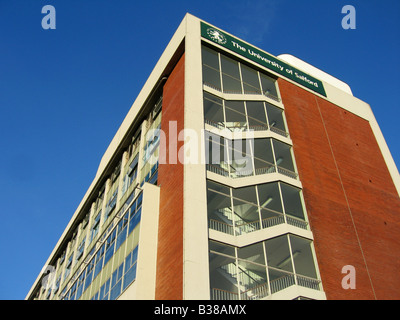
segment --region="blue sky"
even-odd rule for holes
[[[400,107],[398,96],[400,85],[400,1],[378,0],[336,0],[316,1],[312,0],[214,1],[207,0],[197,1],[68,0],[0,0],[0,194],[2,230],[0,234],[0,299],[24,299],[95,175],[101,157],[158,59],[187,11],[188,12],[275,55],[289,53],[302,59],[349,84],[355,96],[370,104],[397,165],[400,161],[399,125]],[[345,30],[341,27],[342,7],[351,3],[356,9],[356,30]],[[56,30],[43,30],[40,24],[44,15],[40,12],[44,5],[53,5],[56,10]]]

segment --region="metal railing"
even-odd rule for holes
[[[240,293],[240,296],[237,292],[233,292],[217,288],[211,288],[211,300],[259,300],[263,298],[268,296],[269,294],[273,294],[283,290],[291,286],[296,285],[296,280],[298,286],[300,286],[315,290],[321,290],[320,285],[320,280],[307,277],[299,275],[295,275],[292,273],[288,273],[278,278],[271,281],[268,287],[268,283],[261,284]],[[269,286],[271,291],[269,293]]]
[[[204,85],[210,88],[227,94],[244,94],[261,95],[265,96],[275,101],[280,102],[281,102],[281,99],[278,97],[274,95],[269,92],[262,92],[261,90],[253,91],[247,91],[244,93],[241,91],[243,90],[222,90],[222,89],[211,84],[205,81],[203,81],[203,85]]]
[[[300,286],[308,288],[315,290],[321,290],[320,284],[321,282],[320,280],[308,277],[301,275],[296,275],[297,284]]]
[[[213,219],[209,219],[209,227],[210,229],[225,233],[227,234],[234,235],[234,229],[233,225],[228,224],[218,220]]]
[[[271,131],[283,136],[288,137],[289,135],[289,133],[283,130],[273,126],[270,126],[269,128]]]
[[[284,214],[282,214],[272,217],[266,218],[262,220],[262,226],[263,228],[267,228],[281,224],[285,223],[285,219],[283,215]]]
[[[204,122],[209,125],[214,127],[220,130],[224,130],[228,129],[232,132],[239,129],[239,130],[244,131],[248,130],[251,131],[265,131],[270,130],[273,132],[285,137],[289,137],[289,133],[283,130],[273,126],[268,126],[267,124],[263,125],[249,125],[241,123],[239,123],[236,125],[229,125],[223,122],[216,122],[212,120],[208,119],[204,119]]]
[[[276,165],[272,164],[270,166],[259,168],[247,170],[236,170],[235,172],[231,172],[217,165],[213,164],[206,164],[206,169],[211,172],[227,177],[234,178],[238,178],[256,175],[268,174],[273,173],[279,173],[296,180],[298,179],[298,174],[288,169],[283,168]]]
[[[211,291],[211,300],[239,300],[239,296],[238,293],[232,292],[225,290],[217,288],[212,288]]]
[[[271,292],[272,294],[287,288],[293,285],[295,285],[295,279],[294,274],[290,273],[288,273],[278,278],[271,281],[270,280],[270,284]]]
[[[209,218],[209,228],[226,234],[239,236],[240,235],[245,234],[259,230],[269,228],[278,225],[286,223],[293,226],[303,229],[308,230],[308,222],[300,218],[295,217],[288,214],[284,214],[267,208],[262,207],[261,210],[270,212],[270,214],[274,214],[274,216],[269,217],[259,220],[249,221],[247,222],[243,221],[239,221],[233,222],[233,216],[228,217],[223,209],[218,212],[228,218],[228,220],[232,221],[231,223],[227,223],[220,220]],[[229,213],[232,214],[230,210]]]
[[[293,216],[291,216],[287,214],[286,217],[286,219],[287,223],[293,226],[307,230],[308,229],[308,225],[307,221],[304,220]]]
[[[259,300],[269,295],[268,283],[264,283],[259,285],[258,285],[240,293],[240,300]]]

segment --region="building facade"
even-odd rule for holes
[[[291,299],[400,299],[399,255],[400,249],[400,180],[398,171],[369,105],[353,96],[348,85],[290,55],[273,56],[187,13],[156,65],[102,158],[96,176],[25,299],[87,300],[144,299],[258,300]]]

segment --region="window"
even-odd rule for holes
[[[69,296],[69,300],[75,300],[76,298],[76,292],[77,286],[77,282],[75,282],[72,286],[70,290],[69,291],[69,295],[67,292],[67,296]]]
[[[287,137],[288,134],[285,123],[283,110],[280,108],[264,101],[249,101],[227,100],[221,99],[204,91],[203,101],[204,113],[204,119],[205,123],[220,130],[227,129],[233,132],[238,130],[241,131],[252,130],[257,131],[270,130],[282,136]]]
[[[138,246],[136,246],[128,255],[125,259],[124,279],[123,282],[123,290],[124,290],[135,280],[136,276],[136,269],[137,263],[136,265],[137,260],[138,250]]]
[[[122,287],[122,280],[124,263],[121,263],[119,267],[113,272],[111,279],[110,299],[110,300],[114,300],[120,295]]]
[[[275,162],[277,166],[278,172],[286,175],[290,177],[297,178],[297,174],[295,174],[294,162],[293,159],[291,151],[291,146],[289,145],[274,139],[272,139],[272,141],[274,152],[275,158]]]
[[[223,129],[225,124],[224,111],[223,100],[205,92],[204,93],[204,116],[205,122],[213,126],[218,128]]]
[[[221,232],[237,236],[284,223],[300,228],[307,229],[308,225],[306,221],[302,203],[300,189],[281,182],[275,182],[239,188],[230,188],[208,180],[207,183],[207,203],[209,224],[209,228]]]
[[[137,201],[134,203],[137,204],[132,206],[130,211],[129,212],[129,225],[128,234],[130,234],[136,227],[139,223],[141,218],[141,203],[140,203]]]
[[[240,139],[230,140],[206,131],[205,134],[205,147],[207,170],[223,176],[228,176],[232,178],[238,178],[253,175],[258,175],[278,172],[294,179],[298,178],[295,168],[290,145],[281,142],[275,139],[267,138],[245,139]]]
[[[123,195],[128,190],[129,186],[131,186],[136,179],[137,175],[138,165],[138,156],[137,154],[129,166],[126,174],[123,180],[122,193]]]
[[[85,278],[86,275],[85,272],[82,272],[77,281],[77,283],[76,298],[74,299],[78,300],[81,296],[82,295],[84,286]]]
[[[95,258],[91,259],[91,260],[86,268],[86,276],[84,290],[85,291],[89,286],[92,282],[93,277],[93,273],[95,264]]]
[[[260,84],[258,72],[242,64],[241,69],[243,81],[243,85],[244,93],[249,94],[261,94],[260,88]]]
[[[93,277],[94,280],[96,277],[100,272],[102,270],[105,250],[105,245],[107,244],[103,244],[97,252],[95,258],[95,267]]]
[[[240,248],[209,240],[209,259],[211,299],[238,300],[251,300],[260,299],[293,285],[297,285],[320,291],[320,282],[317,275],[312,249],[312,241],[304,238],[288,234]]]
[[[105,212],[105,217],[104,222],[106,221],[109,216],[110,216],[112,211],[115,209],[117,200],[118,192],[118,185],[119,184],[115,183],[115,188],[113,185],[112,189],[114,189],[114,190],[111,197],[106,205]]]
[[[109,236],[108,236],[105,244],[105,248],[104,265],[105,266],[109,260],[110,260],[114,253],[115,244],[116,230],[115,228]]]
[[[82,257],[84,250],[85,246],[85,242],[86,238],[84,238],[78,246],[77,251],[76,259],[77,261]]]
[[[280,101],[276,86],[276,81],[270,76],[254,69],[223,54],[217,52],[203,45],[202,50],[202,60],[203,82],[205,85],[212,88],[225,93],[243,94],[262,94],[276,101]]]
[[[277,91],[275,83],[275,80],[268,76],[262,73],[260,73],[261,85],[261,87],[263,94],[275,100],[279,100]]]
[[[245,102],[246,106],[246,109],[248,121],[248,129],[258,131],[263,130],[267,130],[268,128],[267,118],[265,110],[265,105],[269,105],[270,104],[264,102],[258,101],[247,101]],[[279,110],[280,109],[276,107],[272,107],[277,109]]]
[[[117,228],[117,233],[116,246],[115,250],[116,252],[125,240],[127,235],[127,231],[128,217],[129,211],[125,213],[125,214],[119,222]]]
[[[247,129],[247,125],[246,114],[244,103],[243,101],[226,101],[225,104],[225,108],[226,120],[225,124],[227,128],[233,131],[235,128],[241,130],[245,130]]]
[[[72,264],[74,253],[71,253],[71,254],[68,259],[66,266],[66,268],[64,274],[64,280],[69,276],[72,266]]]
[[[98,233],[99,229],[101,214],[101,210],[100,210],[97,215],[94,219],[93,224],[91,228],[90,235],[90,239],[89,243],[91,243]]]
[[[57,278],[55,282],[54,293],[58,292],[61,281],[61,273]]]
[[[242,93],[240,74],[238,62],[223,55],[221,55],[221,67],[222,75],[223,91],[227,93]]]
[[[155,119],[149,119],[150,126],[145,134],[145,142],[143,150],[141,167],[140,178],[140,185],[142,186],[145,182],[149,182],[156,183],[156,179],[152,179],[158,169],[158,164],[160,149],[160,144],[165,143],[165,133],[161,129],[161,122],[162,112],[159,112]],[[160,150],[165,153],[165,146]]]
[[[219,64],[219,54],[214,51],[208,48],[203,46],[202,48],[203,70],[203,80],[207,85],[212,87],[220,91],[221,91],[220,67]]]
[[[101,287],[99,293],[99,300],[107,300],[109,299],[110,283],[110,279],[108,279]]]
[[[154,129],[150,136],[149,136],[143,152],[143,165],[148,161],[153,154],[156,149],[159,145],[160,141],[160,136],[161,130],[159,125],[158,127]]]

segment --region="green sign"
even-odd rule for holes
[[[259,50],[227,34],[220,30],[201,22],[201,36],[214,42],[259,64],[295,82],[324,96],[327,96],[321,81],[289,65],[273,56]]]

